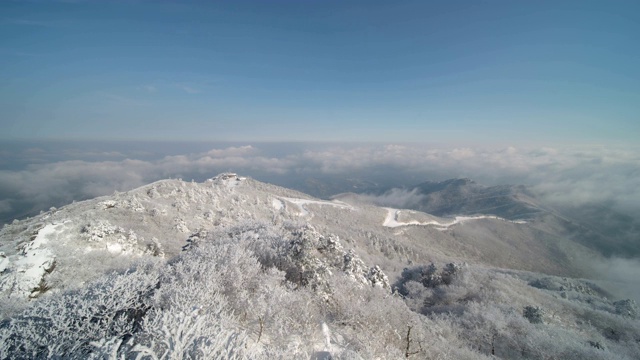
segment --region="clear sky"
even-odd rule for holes
[[[209,1],[204,2],[140,1],[0,1],[0,138],[42,138],[273,141],[432,141],[489,142],[500,141],[634,143],[640,139],[640,1]]]

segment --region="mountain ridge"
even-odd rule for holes
[[[401,256],[405,262],[418,260],[410,257],[455,258],[481,262],[494,257],[489,263],[500,266],[518,264],[529,270],[541,270],[518,255],[514,255],[516,260],[498,261],[497,253],[482,244],[487,241],[512,254],[527,250],[516,243],[505,242],[499,234],[489,231],[478,237],[481,232],[464,230],[479,228],[474,222],[484,222],[509,233],[526,243],[530,232],[524,222],[506,222],[495,216],[463,217],[458,220],[431,216],[427,213],[398,211],[390,224],[391,210],[367,206],[355,203],[320,200],[296,191],[231,174],[222,174],[202,183],[186,182],[179,180],[161,180],[130,191],[78,202],[46,212],[33,218],[5,225],[0,232],[4,251],[2,285],[4,292],[16,286],[8,274],[32,273],[35,266],[42,278],[29,281],[32,288],[52,287],[39,284],[46,278],[57,279],[56,272],[52,275],[54,265],[64,267],[63,263],[96,251],[109,253],[108,262],[118,263],[116,255],[135,256],[162,254],[170,258],[177,255],[190,243],[204,237],[215,228],[246,221],[279,223],[289,221],[310,223],[322,230],[337,234],[345,238],[355,238],[382,253],[392,254],[387,248],[405,249],[408,253]],[[40,265],[19,266],[22,259],[49,252],[66,253],[64,249],[44,251],[45,238],[52,240],[51,247],[74,245],[71,258],[65,260],[59,256],[45,256]],[[546,269],[559,274],[577,272],[559,260],[545,264]],[[432,238],[429,250],[412,239],[425,236]],[[536,250],[531,257],[554,258],[545,250]],[[374,261],[390,262],[386,255],[372,255]],[[356,234],[350,234],[354,222],[359,224]],[[11,272],[11,263],[19,267]],[[10,252],[11,245],[19,251]],[[365,257],[372,251],[362,252]]]
[[[640,329],[635,302],[629,299],[617,300],[602,281],[585,279],[591,267],[575,259],[598,261],[598,254],[564,237],[543,215],[526,221],[483,215],[448,218],[413,210],[380,207],[352,198],[325,200],[227,172],[200,183],[168,179],[127,191],[67,205],[5,226],[0,231],[0,287],[5,301],[0,304],[0,358],[163,358],[362,359],[424,358],[487,359],[497,355],[507,358],[633,359],[639,348]]]

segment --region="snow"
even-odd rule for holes
[[[272,199],[272,205],[275,210],[281,210],[284,208],[284,204],[281,200],[277,199]]]
[[[44,247],[52,237],[61,232],[64,228],[64,223],[60,224],[48,224],[38,231],[37,236],[29,243],[24,248],[22,254],[17,254],[12,257],[14,259],[4,259],[8,264],[12,260],[15,271],[14,275],[15,293],[33,297],[39,295],[40,291],[38,289],[43,278],[53,267],[55,262],[55,258],[54,254],[51,250]]]
[[[325,322],[322,322],[322,325],[321,325],[324,338],[325,342],[325,350],[329,351],[331,348],[331,333],[328,326]]]
[[[447,240],[465,239],[473,250],[472,260],[481,264],[501,255],[491,248],[487,255],[480,253],[485,247],[476,245],[474,236],[457,238],[457,234],[442,234],[435,231],[430,235],[414,233],[415,226],[430,226],[434,229],[444,230],[456,225],[483,219],[503,220],[477,224],[478,229],[489,224],[501,237],[511,238],[510,233],[518,234],[508,220],[488,215],[459,216],[443,218],[415,211],[345,204],[341,202],[318,200],[301,194],[250,181],[219,179],[217,183],[201,185],[172,181],[157,183],[153,186],[107,198],[90,201],[81,207],[75,205],[61,209],[46,221],[41,216],[7,228],[0,234],[2,242],[17,239],[2,248],[7,254],[0,253],[0,286],[4,297],[39,297],[49,280],[53,290],[64,289],[61,285],[79,286],[96,274],[107,271],[110,259],[116,264],[128,264],[132,257],[118,257],[114,254],[139,254],[143,256],[163,256],[161,243],[167,246],[168,259],[189,248],[181,245],[196,243],[199,239],[223,237],[217,244],[253,244],[264,240],[265,246],[280,246],[290,241],[301,249],[307,249],[305,241],[314,241],[311,251],[306,251],[298,264],[315,284],[337,276],[347,279],[328,283],[336,289],[329,298],[323,287],[317,286],[319,305],[331,298],[344,311],[333,319],[322,317],[324,307],[313,308],[311,312],[299,311],[310,298],[308,293],[278,286],[285,277],[285,271],[275,270],[265,278],[260,265],[252,259],[248,262],[229,260],[227,267],[233,271],[206,272],[220,277],[221,285],[230,276],[243,275],[238,284],[262,284],[263,280],[272,282],[256,288],[259,298],[252,313],[244,316],[247,324],[256,324],[256,319],[273,314],[273,327],[267,326],[256,343],[255,348],[268,350],[271,344],[297,347],[315,359],[344,358],[358,358],[355,347],[395,336],[401,338],[394,343],[404,345],[404,332],[410,321],[399,299],[384,302],[378,301],[378,289],[368,291],[370,287],[389,283],[381,269],[401,268],[407,259],[435,259],[439,262],[452,258],[466,260],[467,248]],[[497,279],[491,286],[501,290],[513,286],[519,286],[512,292],[526,295],[492,307],[470,308],[470,316],[476,316],[486,309],[498,313],[487,312],[486,319],[512,320],[503,316],[503,309],[509,308],[514,321],[520,319],[523,305],[538,305],[553,296],[530,296],[535,291],[528,280],[511,279],[511,272],[499,270],[497,278],[489,268],[474,268],[459,284],[475,291],[478,283],[485,287],[485,279]],[[352,309],[369,305],[367,324],[342,322],[353,314]],[[502,255],[510,261],[496,260],[500,266],[518,264],[518,249]],[[386,253],[385,244],[406,246],[395,260]],[[244,297],[229,298],[231,306],[246,309]],[[189,306],[175,309],[176,314],[191,314],[202,307]],[[356,255],[356,249],[370,262],[380,261],[382,268],[376,265],[370,268]],[[294,312],[269,312],[270,308],[279,304]],[[348,240],[348,252],[342,248],[335,231]],[[255,339],[257,326],[251,325],[247,327],[248,339]],[[110,340],[106,338],[90,342],[106,349]],[[101,250],[87,257],[80,253],[84,247]],[[534,252],[526,251],[520,258],[530,257],[534,263],[540,261]],[[230,245],[221,256],[241,253]],[[381,331],[369,324],[387,325],[389,318],[395,321]],[[237,223],[244,241],[233,241],[235,237]],[[59,219],[73,219],[72,226],[62,226]],[[373,329],[371,337],[356,333],[363,329]],[[148,239],[158,246],[147,251]],[[455,291],[456,287],[443,287],[439,291]],[[239,184],[231,192],[226,183]],[[455,292],[446,292],[446,296],[457,299]],[[281,336],[288,328],[304,330],[290,332]],[[403,238],[389,239],[391,233],[397,234]],[[202,263],[216,263],[203,256]],[[201,291],[196,286],[183,291]],[[175,329],[169,323],[161,323],[168,329]],[[381,356],[378,358],[399,358],[404,356]],[[244,271],[246,264],[257,267]],[[411,301],[423,303],[422,299],[415,297]],[[290,219],[297,216],[307,216],[294,221]],[[572,300],[565,295],[564,305]],[[120,342],[115,341],[113,346],[118,350]],[[389,246],[390,254],[395,256],[395,250]],[[184,257],[198,252],[189,250]],[[412,343],[411,351],[415,350],[418,344]],[[364,358],[374,358],[374,351]],[[509,221],[520,225],[525,221]],[[146,281],[157,282],[150,276]],[[565,323],[575,324],[572,318]],[[235,320],[229,323],[236,329]],[[317,233],[311,225],[317,225]],[[217,291],[217,285],[209,288]],[[349,282],[348,277],[358,282]]]
[[[89,244],[84,250],[85,254],[95,250],[106,250],[113,254],[132,255],[140,256],[146,251],[139,245],[144,242],[144,238],[139,237],[132,228],[127,230],[119,226],[114,225],[106,220],[98,220],[83,227],[83,236]],[[190,232],[183,219],[175,219],[176,224],[173,228],[186,234]],[[135,211],[133,208],[129,210]]]
[[[36,238],[29,244],[24,249],[27,250],[37,249],[48,242],[48,237],[58,232],[61,225],[48,224],[44,227],[38,231]]]
[[[106,246],[106,248],[109,252],[117,254],[124,252],[123,246],[121,244],[115,243],[107,243]]]
[[[163,180],[132,191],[78,203],[35,217],[17,225],[10,225],[0,236],[4,246],[0,248],[7,255],[0,254],[0,292],[12,297],[34,297],[48,279],[50,270],[54,271],[56,289],[62,289],[92,279],[92,274],[74,274],[69,267],[92,268],[91,259],[100,259],[100,271],[95,272],[97,277],[104,269],[116,268],[136,257],[148,256],[174,257],[193,237],[193,233],[203,230],[213,230],[221,226],[231,226],[243,220],[268,221],[280,217],[289,220],[294,217],[307,222],[325,224],[329,215],[337,217],[335,223],[348,224],[354,217],[371,229],[378,226],[375,231],[381,231],[382,214],[379,209],[358,206],[335,200],[320,200],[289,190],[258,183],[227,172],[209,180],[204,184],[189,183],[178,180]],[[405,210],[388,209],[383,225],[400,236],[411,236],[409,225],[428,226],[443,230],[455,224],[488,217],[484,216],[446,219]],[[61,222],[69,219],[73,222],[63,226]]]
[[[351,205],[338,201],[333,201],[311,200],[307,199],[293,198],[283,197],[282,199],[294,204],[298,206],[299,210],[299,216],[304,217],[310,215],[308,209],[304,206],[310,204],[323,206],[332,206],[337,208],[348,209],[353,209]]]
[[[392,228],[415,225],[420,226],[433,226],[439,230],[445,230],[454,225],[469,221],[485,219],[490,219],[506,221],[517,224],[524,224],[527,222],[521,220],[513,221],[491,215],[463,216],[457,216],[449,222],[441,222],[434,220],[424,222],[420,222],[415,220],[407,222],[399,222],[397,219],[402,210],[390,208],[384,208],[388,211],[382,225],[386,227]]]
[[[10,263],[9,259],[4,256],[4,254],[2,254],[2,256],[0,258],[0,273],[4,272],[6,269],[10,264]]]

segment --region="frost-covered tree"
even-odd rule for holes
[[[145,318],[142,331],[135,335],[135,344],[129,351],[143,357],[161,360],[196,359],[241,359],[246,355],[247,336],[244,331],[238,331],[233,328],[236,321],[230,313],[223,297],[216,292],[211,292],[208,301],[197,305],[188,301],[180,302],[181,297],[177,296],[171,308],[164,310],[159,309],[151,311]]]
[[[344,249],[353,244],[304,224],[285,222],[275,225],[246,220],[238,226],[223,226],[198,238],[175,258],[140,264],[128,271],[110,275],[74,292],[54,293],[35,302],[19,314],[0,323],[0,358],[141,359],[223,358],[252,359],[293,359],[306,358],[363,359],[430,358],[457,359],[510,358],[535,359],[635,359],[640,351],[640,324],[629,315],[633,302],[609,302],[590,286],[577,281],[553,279],[537,282],[524,275],[501,270],[448,263],[439,269],[435,264],[405,268],[391,292],[384,284],[389,282],[382,266],[367,266],[354,249]],[[548,309],[544,326],[531,323],[523,314],[525,307]],[[561,298],[559,291],[570,291],[570,296]]]
[[[539,324],[543,323],[544,311],[540,308],[541,307],[528,305],[524,307],[523,311],[523,315],[530,323],[535,324]]]
[[[82,358],[93,350],[92,342],[114,338],[126,340],[141,328],[143,319],[149,308],[149,298],[158,286],[160,270],[157,264],[140,264],[135,271],[109,275],[99,280],[90,286],[79,290],[51,297],[35,303],[20,314],[8,320],[1,325],[2,341],[0,345],[0,358],[61,358],[65,357]]]
[[[614,302],[615,310],[618,314],[632,318],[637,318],[638,310],[635,301],[631,299],[625,299],[627,300],[622,300]]]

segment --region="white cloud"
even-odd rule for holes
[[[223,149],[213,149],[207,152],[206,151],[206,155],[212,157],[219,157],[240,156],[244,156],[254,154],[258,151],[252,145],[245,145],[247,146],[234,147],[230,147]]]
[[[363,171],[380,166],[398,169],[406,173],[415,173],[427,180],[438,180],[455,177],[470,177],[488,185],[510,183],[530,185],[537,192],[554,202],[569,202],[576,205],[609,200],[626,207],[635,206],[640,208],[640,157],[638,153],[630,150],[598,147],[568,148],[538,148],[530,149],[510,147],[503,149],[476,149],[464,148],[442,149],[388,145],[389,146],[335,147],[319,151],[306,151],[303,156],[306,161],[317,164],[317,168],[324,172],[337,174],[357,170]]]
[[[0,205],[0,212],[8,213],[12,209],[11,202],[21,202],[24,206],[45,209],[53,205],[58,205],[77,200],[109,194],[115,190],[124,191],[161,179],[171,177],[189,177],[197,175],[208,177],[213,176],[220,172],[227,171],[247,172],[252,170],[283,175],[295,165],[291,160],[263,156],[252,146],[243,146],[211,150],[205,153],[167,156],[157,160],[148,161],[133,159],[126,159],[119,161],[86,161],[82,160],[62,161],[28,166],[26,169],[16,171],[0,170],[0,197],[5,199]]]
[[[610,292],[611,291],[616,294],[620,294],[622,297],[634,299],[636,302],[640,302],[640,278],[637,277],[640,272],[640,260],[636,259],[610,258],[605,260],[595,261],[589,264],[595,271],[593,272],[599,274],[601,279],[606,281],[604,284]]]
[[[361,198],[376,205],[401,209],[412,208],[424,201],[425,195],[419,193],[417,189],[409,190],[394,188],[381,195],[373,195],[367,194],[361,195]]]
[[[114,161],[64,161],[30,166],[25,169],[13,171],[0,171],[0,198],[31,202],[46,209],[53,200],[58,202],[107,194],[117,190],[127,190],[161,178],[174,177],[186,178],[211,176],[223,171],[234,171],[251,176],[270,174],[277,176],[291,174],[290,178],[299,177],[300,181],[313,176],[359,177],[366,181],[375,174],[407,184],[408,179],[414,183],[430,180],[442,180],[454,177],[469,177],[488,185],[511,183],[528,185],[551,202],[577,205],[607,201],[623,209],[640,209],[640,154],[632,150],[600,147],[564,148],[535,148],[529,149],[512,147],[499,149],[465,148],[431,148],[414,145],[372,145],[362,146],[334,145],[320,146],[316,144],[307,148],[297,147],[280,151],[278,156],[268,155],[260,148],[252,145],[216,148],[200,153],[167,156],[154,160],[129,159]],[[399,198],[401,194],[389,194]]]

